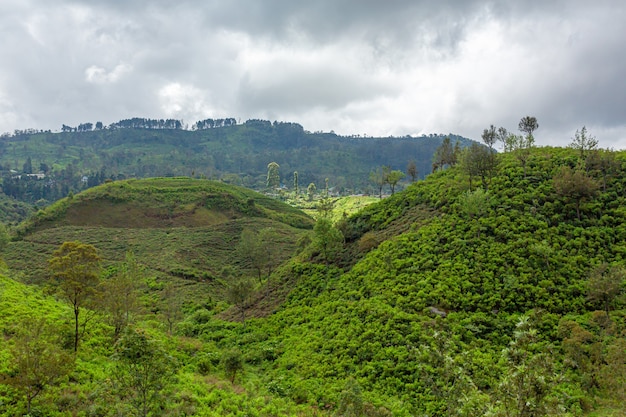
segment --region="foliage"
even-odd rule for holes
[[[126,252],[125,261],[117,270],[112,271],[112,275],[100,283],[100,308],[108,315],[110,324],[114,327],[114,340],[118,339],[124,329],[134,320],[140,309],[139,302],[138,291],[140,287],[145,281],[144,272],[142,267],[132,252]]]
[[[268,188],[276,188],[280,186],[279,165],[275,162],[270,162],[267,167],[268,171],[267,172],[267,177],[266,184]]]
[[[222,358],[222,364],[224,368],[225,373],[232,383],[234,383],[237,373],[243,370],[243,366],[242,353],[236,349],[232,349],[225,352]]]
[[[170,387],[174,380],[174,360],[156,341],[152,339],[144,332],[140,330],[128,328],[115,346],[115,352],[112,358],[115,364],[112,382],[118,398],[124,403],[130,405],[131,409],[123,411],[139,417],[162,415],[167,406],[167,399]]]
[[[239,278],[228,283],[226,291],[226,299],[231,303],[236,305],[240,313],[241,321],[245,323],[245,310],[250,297],[253,291],[253,284],[249,279],[243,278]]]
[[[235,123],[233,118],[198,121],[190,131],[176,127],[181,121],[134,118],[113,123],[100,129],[88,128],[94,124],[84,123],[82,128],[68,126],[59,133],[27,130],[5,135],[0,143],[0,171],[3,193],[18,200],[45,206],[66,196],[109,181],[136,178],[189,176],[196,178],[239,178],[238,183],[257,190],[265,190],[268,161],[276,161],[284,172],[299,171],[301,184],[323,184],[325,177],[343,194],[367,192],[368,186],[367,172],[372,166],[388,165],[395,169],[402,169],[410,159],[415,159],[419,172],[426,173],[430,171],[431,157],[443,139],[443,135],[432,135],[381,138],[345,136],[321,132],[309,132],[296,123],[249,120],[243,123]],[[11,168],[22,172],[28,158],[41,163],[32,165],[33,175],[11,173]],[[452,135],[453,140],[461,142],[465,146],[469,143],[468,139]]]
[[[58,282],[58,288],[60,293],[73,307],[75,327],[74,338],[74,352],[78,350],[80,334],[79,327],[79,318],[81,310],[92,300],[97,290],[99,279],[100,258],[95,247],[76,241],[63,243],[60,248],[55,251],[49,262],[53,276]]]
[[[313,243],[319,252],[322,258],[325,262],[331,262],[336,259],[337,256],[342,247],[344,239],[342,234],[332,223],[329,219],[323,217],[318,219],[314,228],[314,236]]]
[[[585,126],[583,126],[581,130],[576,130],[574,137],[570,145],[569,146],[579,152],[579,160],[583,162],[586,161],[587,155],[590,152],[596,150],[598,145],[598,141],[595,137],[588,134]]]
[[[168,405],[154,404],[153,412],[165,415],[338,415],[345,414],[410,416],[543,415],[582,416],[594,412],[595,404],[623,415],[625,316],[623,298],[616,294],[607,312],[601,302],[588,296],[597,265],[623,266],[626,255],[626,198],[623,194],[625,153],[607,153],[612,169],[587,166],[584,174],[601,184],[593,198],[582,200],[580,220],[573,212],[573,201],[559,194],[553,181],[563,167],[581,168],[579,152],[569,149],[532,147],[524,168],[514,152],[498,154],[488,189],[468,187],[468,172],[459,165],[437,172],[399,192],[341,218],[335,227],[343,236],[334,257],[323,257],[317,229],[310,245],[289,260],[298,237],[305,239],[311,232],[244,212],[215,222],[212,226],[121,227],[103,226],[99,217],[95,226],[67,226],[66,214],[10,243],[5,251],[13,271],[33,269],[48,249],[81,236],[99,248],[107,268],[106,280],[125,263],[124,254],[129,248],[147,269],[140,300],[147,308],[133,326],[178,364],[176,377],[162,393]],[[110,388],[113,374],[123,368],[110,346],[111,326],[98,317],[86,331],[72,376],[42,393],[37,402],[47,414],[99,415],[131,414],[131,399]],[[246,322],[241,324],[237,305],[230,309],[224,288],[239,277],[255,276],[256,272],[238,250],[247,229],[255,236],[272,227],[281,261],[262,290],[255,288],[246,302]],[[39,289],[1,280],[0,316],[11,320],[26,310],[61,318],[68,310],[63,304],[47,310],[32,301],[33,294],[44,299]],[[127,208],[130,200],[189,205],[197,188],[176,194],[159,190],[137,194],[134,181],[114,192],[128,195],[115,203]],[[170,336],[158,319],[167,305],[160,297],[167,291],[174,295],[178,317]],[[14,409],[19,394],[2,385],[0,399]],[[224,358],[234,350],[239,364],[234,375],[226,372]],[[156,183],[189,185],[189,179],[159,179]],[[332,230],[333,220],[321,217],[317,224],[323,230]],[[84,203],[82,192],[66,204],[72,214],[76,203]],[[0,345],[0,367],[9,362],[7,351]],[[343,203],[333,200],[334,212]],[[16,288],[32,295],[20,297]],[[163,212],[173,218],[180,212]]]
[[[10,367],[5,375],[0,375],[0,383],[5,383],[16,389],[26,398],[26,415],[30,414],[33,400],[49,387],[56,384],[71,372],[74,364],[73,357],[61,347],[61,341],[58,333],[55,328],[42,317],[34,319],[26,317],[16,323],[15,333],[12,338]]]
[[[586,199],[593,198],[597,193],[599,187],[595,180],[580,170],[575,170],[567,166],[562,166],[554,176],[553,183],[555,190],[558,195],[574,202],[576,209],[576,214],[579,221],[581,220],[581,212],[580,207],[582,202]]]
[[[626,282],[626,268],[621,265],[616,265],[610,266],[604,263],[592,269],[588,284],[588,298],[590,302],[600,304],[606,313],[607,319],[609,319],[609,311],[616,298],[624,291]]]

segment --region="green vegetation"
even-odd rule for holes
[[[51,272],[46,261],[62,243],[79,240],[98,249],[103,269],[101,281],[109,282],[133,270],[139,285],[130,288],[139,304],[119,332],[110,309],[95,305],[71,369],[56,373],[31,402],[32,410],[45,415],[212,415],[521,416],[608,416],[624,414],[626,375],[626,195],[626,153],[604,151],[585,145],[585,153],[578,148],[521,147],[497,156],[487,145],[477,159],[480,170],[468,169],[466,149],[457,164],[445,163],[425,180],[336,220],[330,217],[338,204],[329,196],[314,202],[319,211],[317,225],[299,210],[244,189],[209,181],[178,178],[113,182],[61,200],[18,227],[4,254],[13,279],[0,277],[0,325],[9,345],[0,347],[1,367],[0,401],[9,416],[29,411],[27,391],[10,381],[15,372],[20,335],[11,328],[16,317],[27,314],[59,329],[61,340],[45,337],[50,344],[72,354],[72,309],[43,294]],[[564,186],[565,172],[586,178],[594,191],[583,193]],[[530,118],[522,127],[528,141],[538,124]],[[499,135],[495,127],[486,133],[487,140]],[[42,283],[43,289],[17,282]],[[306,197],[295,194],[296,201],[305,203]]]
[[[134,178],[185,176],[217,180],[258,190],[265,190],[267,185],[292,187],[290,175],[297,170],[299,184],[315,184],[320,191],[324,186],[326,179],[337,194],[367,193],[371,191],[367,175],[373,167],[384,165],[403,171],[410,159],[416,163],[416,169],[422,176],[430,171],[431,156],[444,139],[442,135],[377,138],[356,136],[344,137],[333,133],[307,132],[300,124],[251,119],[238,125],[233,118],[209,122],[203,121],[196,123],[191,130],[183,130],[181,122],[174,120],[154,120],[135,118],[114,123],[107,127],[84,123],[79,127],[64,126],[60,133],[44,132],[28,130],[2,135],[0,139],[0,173],[3,193],[16,199],[43,207],[61,198],[107,181]],[[21,209],[6,215],[10,221],[23,220],[28,213],[20,213]],[[268,171],[268,164],[273,162],[280,166],[283,181],[275,170]],[[468,139],[452,135],[453,141],[460,140],[465,147],[470,143]]]

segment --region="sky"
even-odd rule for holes
[[[538,145],[566,146],[584,125],[603,148],[626,149],[626,3],[622,0],[513,0],[491,1],[465,0],[105,0],[0,0],[0,133],[29,128],[58,131],[62,124],[73,126],[86,122],[107,124],[133,117],[181,119],[189,125],[206,118],[265,119],[300,123],[307,131],[333,131],[342,135],[393,136],[452,133],[475,139],[491,124],[516,132],[520,118],[534,115],[540,125],[534,136]]]

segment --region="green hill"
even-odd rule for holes
[[[606,160],[601,165],[579,159],[573,150],[542,148],[533,150],[525,173],[514,153],[502,155],[487,192],[469,191],[469,180],[460,166],[436,174],[398,194],[366,208],[339,226],[347,240],[344,256],[353,257],[360,251],[362,259],[347,270],[301,261],[294,262],[289,273],[300,281],[281,310],[269,319],[255,323],[258,334],[269,334],[261,341],[249,341],[244,349],[252,355],[265,345],[279,345],[282,353],[265,376],[267,384],[279,384],[285,396],[316,402],[340,404],[347,390],[359,390],[362,401],[400,415],[506,415],[582,415],[604,397],[623,405],[623,386],[626,374],[625,350],[624,249],[626,241],[624,202],[624,153],[600,153]],[[557,183],[570,171],[592,178],[598,192],[580,201],[580,219],[576,207],[581,192],[572,187],[565,195]],[[601,300],[605,285],[616,288],[607,313]],[[521,400],[537,408],[533,412],[518,409]],[[211,340],[211,333],[198,328],[199,337]],[[352,263],[339,255],[336,262],[344,267]],[[482,210],[474,210],[478,195],[483,199]]]
[[[8,246],[5,257],[13,275],[29,282],[43,282],[47,257],[64,241],[78,239],[98,247],[109,269],[121,264],[129,248],[147,268],[142,300],[147,309],[135,325],[148,333],[179,361],[181,371],[170,395],[175,399],[161,410],[177,415],[256,415],[481,416],[608,416],[624,414],[626,375],[626,264],[626,197],[624,193],[626,153],[536,147],[521,166],[518,153],[496,155],[497,168],[477,174],[467,162],[440,171],[335,223],[343,238],[337,241],[337,231],[316,227],[311,233],[312,220],[300,212],[247,190],[208,181],[177,178],[113,182],[60,201],[17,228],[18,238]],[[246,228],[259,231],[270,227],[276,231],[274,245],[282,249],[269,278],[257,283],[254,294],[235,301],[224,296],[224,289],[240,275],[255,276],[255,271],[238,248]],[[82,371],[70,379],[62,396],[67,404],[81,397],[95,408],[95,386],[100,383],[112,348],[105,343],[106,325],[91,332]],[[175,282],[181,300],[179,317],[169,337],[161,313],[165,308],[164,283]],[[229,357],[244,360],[237,374],[223,373]],[[484,181],[470,181],[468,174],[484,175]],[[83,404],[72,408],[86,412]],[[231,376],[234,386],[223,379]]]
[[[173,280],[200,303],[202,298],[215,302],[221,299],[228,276],[253,275],[252,267],[236,248],[244,229],[257,233],[266,230],[270,231],[267,244],[275,247],[273,263],[277,265],[294,254],[300,236],[309,234],[314,221],[302,212],[285,204],[247,189],[213,181],[184,178],[141,179],[107,183],[62,200],[42,210],[16,228],[17,239],[8,246],[4,257],[10,268],[22,275],[25,282],[43,283],[48,275],[47,259],[63,242],[76,240],[93,245],[100,251],[106,265],[116,265],[123,260],[127,251],[134,253],[148,269],[147,274],[165,282]]]

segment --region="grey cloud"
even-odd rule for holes
[[[306,129],[330,128],[340,119],[344,133],[381,131],[403,134],[424,130],[461,133],[474,138],[491,123],[515,128],[518,119],[527,114],[537,115],[547,143],[568,142],[577,126],[597,126],[609,142],[626,147],[625,94],[622,87],[626,64],[622,51],[626,36],[625,19],[626,7],[621,0],[571,1],[391,0],[325,0],[306,2],[287,0],[183,0],[175,2],[163,0],[34,0],[0,3],[0,43],[4,59],[0,69],[0,132],[20,128],[58,128],[61,124],[100,120],[105,122],[133,116],[164,117],[158,94],[167,85],[178,85],[190,95],[179,102],[194,108],[190,115],[205,111],[228,112],[217,116],[256,117],[267,113],[280,120],[287,116],[320,124]],[[193,99],[209,101],[194,105]]]

